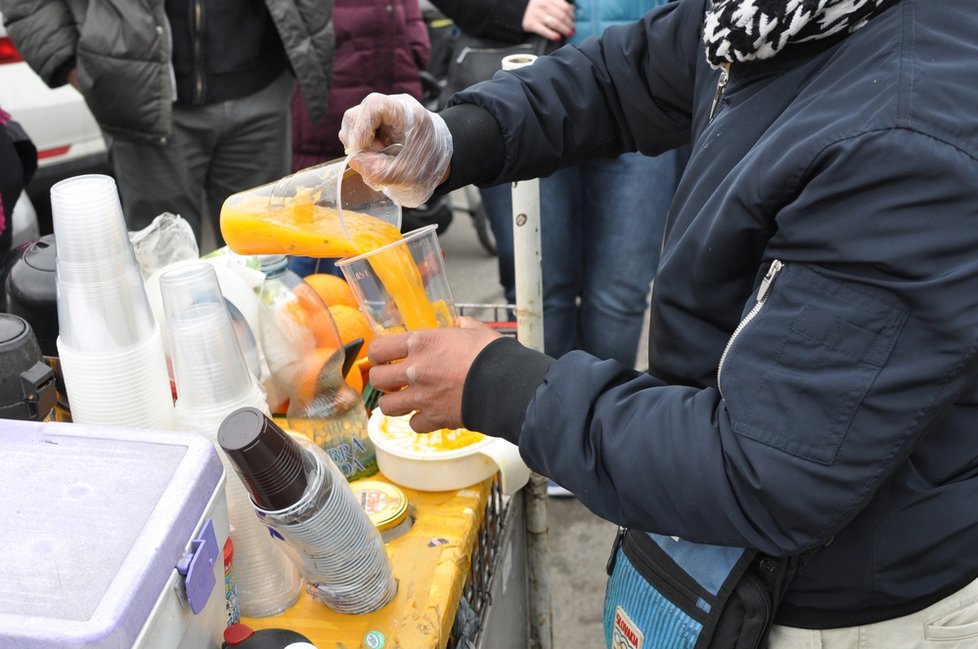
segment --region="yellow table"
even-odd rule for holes
[[[494,478],[458,491],[429,493],[403,488],[416,519],[407,533],[388,542],[386,546],[398,584],[398,591],[393,600],[380,610],[362,615],[340,614],[313,600],[304,591],[295,605],[280,615],[263,618],[242,618],[242,622],[253,629],[286,628],[303,634],[320,649],[445,649],[454,619],[491,496]],[[369,479],[385,481],[385,477],[379,474]]]

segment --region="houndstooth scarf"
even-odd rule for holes
[[[893,0],[714,0],[706,15],[704,23],[704,37],[707,59],[715,68],[725,63],[772,58],[788,44],[825,38],[844,31],[853,32],[866,24],[868,20],[891,4]]]

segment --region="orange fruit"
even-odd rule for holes
[[[364,357],[356,361],[353,369],[351,369],[351,375],[355,372],[359,372],[361,376],[361,383],[364,388],[369,381],[369,371],[372,366],[368,358]]]
[[[346,344],[358,338],[364,338],[364,343],[357,356],[358,361],[366,357],[368,347],[374,335],[366,316],[356,308],[345,305],[329,305],[329,310],[338,331],[342,344]]]
[[[348,384],[355,389],[358,393],[362,393],[364,388],[364,383],[363,376],[357,366],[353,366],[347,375],[345,379]]]
[[[358,308],[358,304],[351,288],[343,278],[327,273],[310,274],[304,278],[307,283],[312,286],[327,306],[342,304],[354,308]]]
[[[317,349],[302,360],[297,379],[297,383],[294,387],[296,396],[307,402],[315,396],[317,389],[319,375],[326,363],[335,351],[328,349]],[[354,366],[344,379],[357,393],[362,393],[364,386],[363,377],[358,367]]]
[[[317,347],[327,347],[335,350],[341,345],[336,328],[325,305],[315,291],[309,285],[299,284],[293,288],[294,301],[286,304],[284,308],[292,319],[300,326],[308,330],[314,335]]]
[[[327,349],[316,349],[300,361],[301,365],[296,376],[296,382],[293,387],[295,396],[307,403],[312,400],[316,393],[319,374],[334,351]]]

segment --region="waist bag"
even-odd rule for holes
[[[604,630],[608,649],[756,649],[763,647],[778,604],[792,578],[803,563],[803,557],[775,558],[751,549],[700,544],[634,530],[619,530],[608,564],[609,579],[604,604]]]

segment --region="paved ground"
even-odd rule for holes
[[[605,579],[605,566],[615,531],[613,525],[594,516],[574,498],[549,498],[548,503],[549,543],[551,578],[552,621],[555,649],[601,649],[604,645],[602,626],[602,607]],[[454,296],[457,302],[501,304],[503,299],[499,286],[496,259],[488,254],[479,244],[469,215],[462,211],[456,211],[453,223],[440,238]],[[457,204],[464,204],[464,199],[456,195]]]

